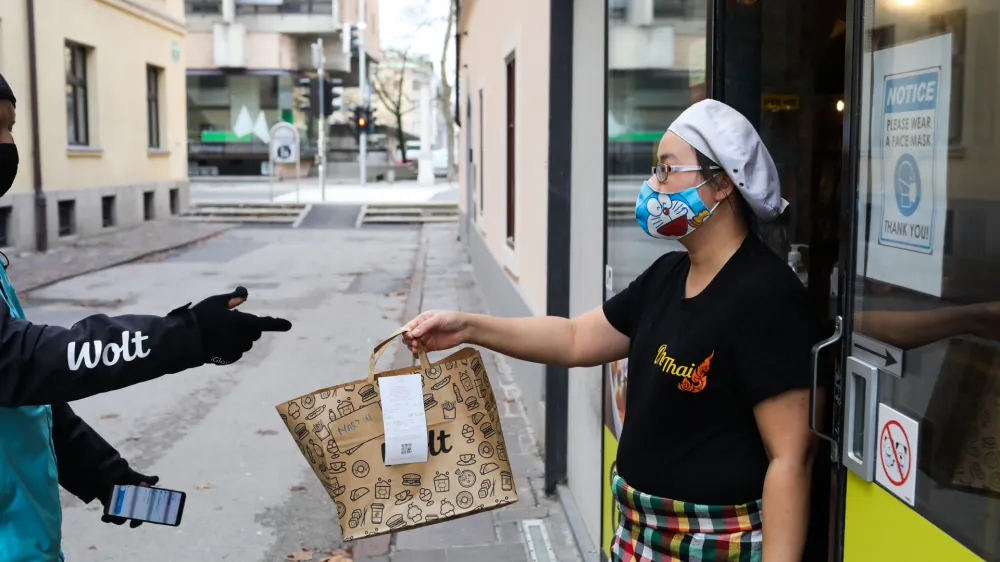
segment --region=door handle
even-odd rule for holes
[[[847,380],[845,418],[845,445],[842,462],[849,469],[868,483],[874,480],[878,403],[878,368],[850,355],[847,360],[846,369]]]
[[[817,428],[816,411],[816,397],[818,388],[819,372],[818,358],[820,351],[838,342],[843,337],[843,318],[839,315],[835,317],[835,325],[834,334],[818,343],[814,345],[811,352],[812,358],[812,380],[810,388],[809,415],[809,424],[810,428],[817,436],[831,444],[831,457],[834,461],[839,457],[838,452],[838,442],[836,438],[830,435],[824,433]]]

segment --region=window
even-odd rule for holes
[[[143,192],[143,208],[144,220],[148,221],[155,219],[155,192],[151,191]]]
[[[75,200],[58,201],[58,236],[63,237],[71,236],[76,233],[75,214]]]
[[[222,14],[222,0],[185,0],[185,14]]]
[[[67,43],[64,50],[66,81],[67,135],[69,145],[84,146],[89,145],[87,71],[87,57],[88,51],[86,47],[71,43]]]
[[[681,18],[685,19],[698,18],[704,18],[707,14],[707,3],[703,0],[653,0],[653,19],[670,18]]]
[[[146,71],[147,97],[148,148],[161,149],[160,119],[159,88],[162,69],[149,65]]]
[[[117,225],[116,208],[116,196],[112,195],[101,197],[102,211],[102,226],[105,228],[113,227]]]
[[[276,4],[242,4],[237,1],[236,10],[237,15],[264,14],[333,14],[333,0],[284,0]]]
[[[997,150],[992,133],[1000,127],[1000,99],[995,95],[1000,78],[1000,13],[996,3],[954,0],[905,6],[890,0],[865,0],[861,28],[873,30],[858,40],[867,62],[856,164],[861,172],[857,186],[858,230],[854,306],[854,332],[885,342],[901,331],[882,327],[881,320],[892,315],[924,338],[915,343],[904,337],[892,344],[904,350],[898,362],[901,375],[878,374],[877,400],[920,423],[912,472],[917,477],[912,499],[915,512],[984,560],[1000,560],[996,513],[1000,513],[1000,454],[996,445],[1000,415],[1000,337],[976,319],[994,316],[1000,293],[1000,201],[995,183],[980,189],[983,171],[995,166]],[[898,104],[885,90],[906,87],[907,81],[916,85],[938,83],[943,85],[928,105]],[[885,227],[900,220],[925,226],[926,235],[919,239]],[[905,142],[919,135],[935,135],[931,146]],[[893,123],[907,123],[908,129],[888,128]],[[910,250],[926,243],[929,250]]]
[[[10,236],[9,238],[12,211],[12,207],[0,208],[0,247],[6,247],[10,246]]]
[[[507,244],[513,248],[515,239],[515,210],[516,206],[515,187],[515,173],[516,169],[515,162],[515,108],[516,104],[515,69],[515,60],[512,53],[507,62],[506,75],[506,133],[507,137],[506,152],[507,165],[506,169],[507,175],[507,182],[506,197],[507,201],[506,216],[506,234]]]
[[[180,211],[179,188],[171,188],[169,191],[169,199],[170,213],[173,215],[177,215]]]

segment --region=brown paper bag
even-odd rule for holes
[[[945,359],[930,400],[924,424],[926,437],[922,440],[921,451],[929,451],[921,454],[921,468],[941,486],[994,497],[1000,496],[1000,444],[996,438],[1000,433],[1000,353],[994,348],[972,341],[951,340]]]
[[[517,494],[503,435],[495,398],[479,352],[468,347],[432,365],[421,348],[419,355],[421,366],[374,374],[375,364],[387,344],[403,332],[402,328],[373,349],[367,379],[323,389],[275,406],[305,457],[335,503],[344,541],[414,528],[516,503]],[[428,434],[428,462],[384,466],[384,428],[377,378],[421,372]]]

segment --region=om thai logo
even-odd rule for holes
[[[694,393],[700,393],[707,385],[707,378],[710,367],[710,363],[714,356],[714,350],[697,368],[694,363],[687,365],[678,364],[675,359],[667,354],[667,345],[663,344],[658,350],[654,362],[663,372],[684,378],[678,385],[679,390]]]

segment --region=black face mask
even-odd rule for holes
[[[11,143],[2,143],[0,146],[0,197],[6,194],[10,189],[16,176],[19,162],[18,152],[15,144]]]

